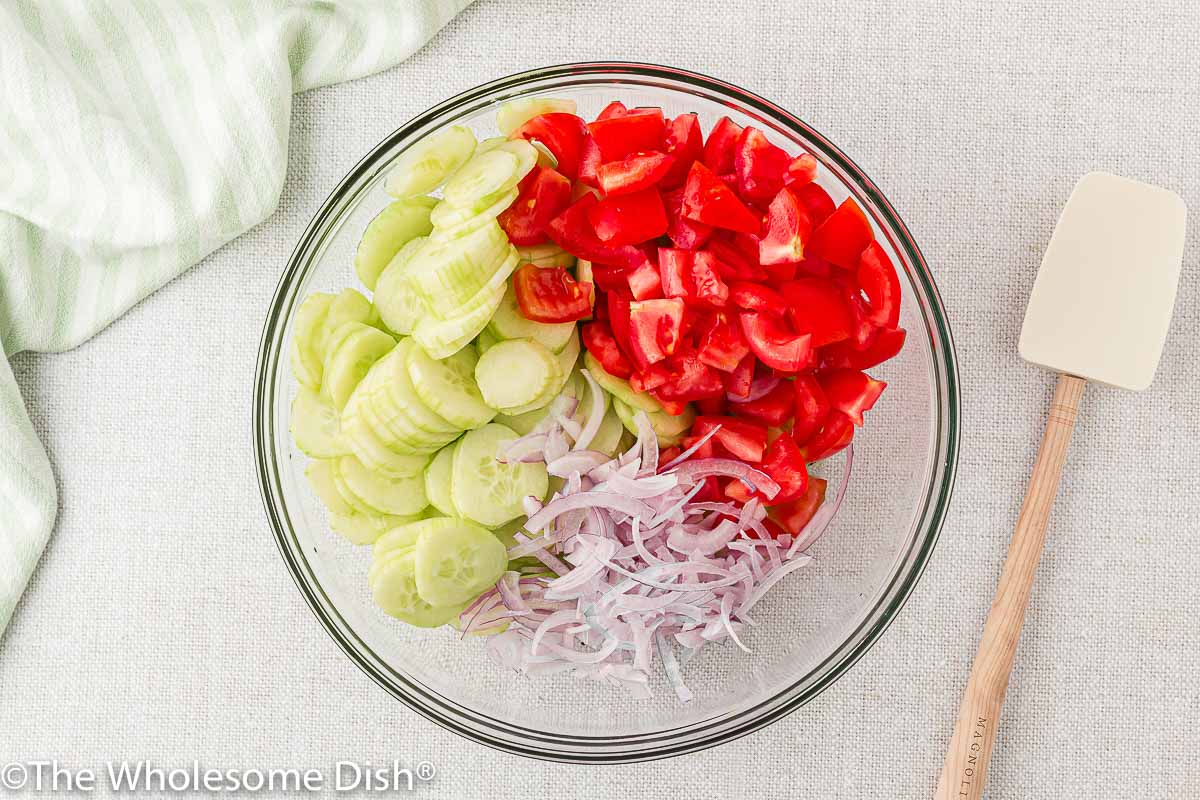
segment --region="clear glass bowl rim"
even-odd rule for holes
[[[880,190],[849,157],[808,124],[764,98],[723,81],[683,69],[645,63],[612,61],[562,64],[517,73],[471,88],[417,115],[378,144],[335,187],[302,234],[282,274],[264,324],[254,382],[252,433],[256,468],[265,509],[280,553],[300,592],[329,635],[358,667],[400,701],[436,724],[483,745],[525,757],[577,763],[626,763],[674,756],[725,743],[778,720],[816,697],[849,669],[873,646],[906,602],[929,561],[946,516],[955,479],[961,422],[958,367],[947,315],[929,269],[909,230]],[[820,664],[782,690],[752,706],[691,725],[626,736],[582,736],[540,732],[488,717],[448,700],[394,670],[359,638],[321,587],[303,554],[284,507],[274,449],[275,378],[281,362],[285,327],[305,277],[319,259],[323,241],[378,170],[380,159],[404,140],[422,135],[445,122],[442,118],[476,104],[494,102],[548,80],[575,78],[601,85],[612,78],[680,91],[698,90],[712,99],[729,100],[803,136],[874,208],[906,258],[931,340],[936,420],[934,471],[921,515],[922,526],[876,604],[852,635]]]

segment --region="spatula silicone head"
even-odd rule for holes
[[[1184,246],[1186,211],[1182,198],[1168,190],[1098,171],[1084,176],[1074,188],[1052,235],[1030,297],[1018,349],[1023,359],[1051,370],[1126,389],[1139,390],[1149,387],[1159,362],[1174,305]]]

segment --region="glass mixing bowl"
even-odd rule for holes
[[[349,658],[396,698],[435,722],[475,741],[520,755],[573,762],[619,762],[659,758],[705,748],[748,733],[790,713],[830,685],[864,654],[900,610],[930,557],[944,519],[955,473],[959,425],[957,370],[949,326],[929,269],[908,231],[879,189],[847,156],[804,122],[769,101],[723,82],[679,69],[631,63],[583,63],[547,68],[509,76],[460,94],[411,120],[368,153],[332,192],[303,234],[283,274],[266,320],[255,382],[254,446],[264,503],[279,549],[305,601]],[[413,143],[444,125],[473,127],[481,139],[494,134],[495,111],[505,101],[534,94],[572,98],[588,119],[614,98],[630,106],[660,106],[667,115],[696,111],[706,131],[721,115],[762,128],[779,145],[812,153],[820,163],[818,180],[838,202],[852,195],[870,218],[876,235],[900,271],[907,344],[899,356],[872,372],[890,385],[855,440],[855,468],[846,501],[828,532],[810,552],[816,560],[775,587],[753,612],[758,625],[744,634],[750,656],[732,646],[709,646],[685,667],[685,679],[695,698],[682,705],[661,676],[652,684],[654,700],[633,702],[623,689],[563,675],[530,678],[498,668],[484,652],[484,640],[447,629],[416,630],[386,616],[373,606],[365,578],[371,549],[352,546],[327,528],[324,512],[303,478],[306,459],[294,446],[288,434],[289,405],[296,389],[288,357],[295,310],[307,294],[357,285],[351,263],[365,224],[389,201],[382,186],[391,163]],[[827,476],[839,474],[836,462],[824,468]]]

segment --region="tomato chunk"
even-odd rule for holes
[[[587,128],[598,146],[604,162],[615,161],[633,153],[647,151],[662,151],[664,144],[665,121],[660,109],[634,109],[623,114],[600,119],[588,124]]]
[[[796,372],[809,366],[813,356],[812,339],[811,334],[797,334],[789,330],[776,318],[759,312],[742,311],[739,318],[742,330],[754,354],[767,366],[788,373]]]
[[[523,138],[529,140],[538,140],[553,153],[557,161],[557,170],[567,177],[573,179],[577,176],[587,130],[582,119],[574,114],[559,112],[551,112],[534,117],[526,122],[512,134],[512,138]]]
[[[842,291],[831,281],[820,278],[803,278],[785,283],[780,287],[788,303],[788,314],[794,329],[799,333],[808,333],[812,335],[812,345],[818,347],[850,338],[853,321]]]
[[[729,281],[765,281],[768,277],[768,273],[757,263],[757,255],[748,256],[742,248],[732,239],[724,235],[719,236],[715,235],[705,247],[718,258],[720,273]]]
[[[772,506],[768,509],[769,519],[774,521],[785,531],[793,536],[798,535],[811,520],[824,502],[827,488],[827,480],[812,476],[803,495],[790,502]]]
[[[830,217],[836,211],[836,205],[828,193],[819,185],[815,183],[808,183],[792,189],[799,201],[805,206],[814,228],[820,225]]]
[[[786,185],[798,188],[806,184],[812,183],[816,177],[818,164],[814,156],[803,152],[788,164],[784,178]]]
[[[788,311],[788,301],[782,294],[762,284],[747,282],[735,282],[730,284],[730,300],[734,305],[747,310],[760,311],[782,316]]]
[[[712,226],[756,234],[761,228],[761,219],[743,203],[729,186],[723,182],[700,162],[694,162],[688,174],[683,197],[683,216]]]
[[[764,265],[797,262],[803,260],[805,243],[812,231],[812,225],[805,208],[788,188],[782,188],[770,202],[767,217],[767,229],[758,246],[758,254],[759,262]]]
[[[635,300],[645,300],[663,297],[663,290],[658,267],[648,261],[647,263],[627,272],[627,282]]]
[[[719,426],[719,430],[713,435],[712,439],[733,457],[746,462],[755,463],[761,462],[767,445],[767,426],[758,423],[727,416],[697,416],[692,428],[692,434],[702,436]]]
[[[599,181],[597,175],[598,169],[602,161],[600,151],[592,136],[588,134],[584,138],[581,148],[581,152],[577,178],[581,186],[599,187]]]
[[[853,342],[848,341],[827,346],[822,350],[821,357],[823,366],[865,370],[884,362],[898,354],[902,348],[907,334],[903,328],[879,329],[874,339],[863,350],[855,349]]]
[[[729,297],[729,288],[721,278],[719,274],[718,259],[709,251],[699,251],[694,254],[691,265],[689,293],[697,302],[716,307],[724,306],[727,302]]]
[[[740,417],[747,417],[777,428],[793,416],[795,408],[795,391],[789,381],[781,381],[777,386],[761,398],[738,403],[731,408]]]
[[[748,399],[753,381],[756,359],[752,353],[748,353],[725,378],[726,397],[732,401]]]
[[[715,313],[701,335],[698,351],[698,358],[704,363],[723,372],[733,372],[749,356],[750,350],[736,321],[723,312]],[[753,370],[753,358],[751,357],[750,366]]]
[[[581,335],[584,346],[609,374],[622,378],[629,378],[633,372],[632,366],[619,347],[609,325],[602,321],[592,321],[582,326]]]
[[[719,174],[731,173],[734,168],[735,149],[737,141],[742,132],[742,128],[724,115],[714,126],[707,141],[704,143],[702,161],[712,172]]]
[[[667,235],[675,246],[682,249],[696,249],[703,245],[713,233],[713,227],[683,216],[683,188],[678,188],[663,194],[663,200],[668,220],[668,226]]]
[[[780,490],[768,501],[774,504],[788,503],[805,495],[809,485],[809,477],[806,463],[802,452],[789,435],[784,434],[777,437],[768,445],[759,468],[767,474],[779,484]]]
[[[577,282],[565,268],[560,266],[545,268],[527,263],[514,273],[513,286],[521,313],[529,320],[547,323],[558,323],[575,321],[591,315],[594,291],[591,282]]]
[[[697,115],[693,113],[685,113],[677,116],[668,123],[664,139],[665,152],[673,157],[674,161],[661,183],[664,188],[671,188],[683,185],[692,162],[701,157],[703,149],[703,135]]]
[[[849,369],[835,368],[821,371],[817,376],[832,409],[841,412],[856,426],[862,426],[864,422],[863,414],[872,408],[886,387],[886,383],[873,379],[862,371]]]
[[[655,389],[655,397],[661,401],[686,402],[719,396],[724,393],[724,385],[718,373],[700,360],[692,349],[682,349],[663,364],[666,369],[667,376],[665,381]]]
[[[760,130],[752,126],[747,126],[740,135],[735,145],[734,168],[737,178],[739,193],[743,198],[757,205],[770,202],[784,186],[785,177],[791,158],[782,148],[772,144]]]
[[[853,198],[847,198],[831,215],[813,230],[808,246],[812,254],[822,257],[836,265],[851,270],[857,269],[862,252],[874,237],[870,224],[865,215]]]
[[[858,284],[867,297],[870,311],[868,318],[872,324],[886,328],[894,328],[898,325],[901,300],[901,289],[898,274],[886,252],[877,242],[873,241],[863,250],[859,260],[857,272]]]
[[[600,202],[595,195],[590,193],[582,196],[547,224],[546,231],[552,241],[576,257],[601,264],[610,264],[625,267],[638,265],[646,260],[646,254],[635,247],[604,242],[597,235],[589,219],[589,213]]]
[[[793,384],[795,399],[794,419],[791,435],[798,445],[804,445],[821,429],[829,413],[829,402],[819,382],[813,374],[798,375]]]
[[[659,247],[658,252],[658,261],[661,285],[664,296],[671,298],[685,298],[688,294],[688,282],[692,267],[693,255],[692,251],[674,248]]]
[[[850,444],[854,434],[854,426],[850,419],[837,410],[831,410],[828,415],[820,431],[812,437],[801,448],[807,462],[812,463],[835,454]]]
[[[552,219],[557,216],[570,204],[571,192],[571,180],[550,167],[536,167],[520,182],[520,193],[512,205],[498,216],[498,222],[512,243],[519,246],[539,244],[547,239],[545,229]]]
[[[728,404],[724,394],[707,398],[703,398],[696,401],[696,407],[700,414],[707,415],[725,415]]]
[[[597,120],[602,120],[617,117],[625,116],[628,112],[628,108],[620,101],[613,101],[605,106],[597,116]]]
[[[636,362],[642,366],[648,366],[664,359],[674,353],[680,342],[684,308],[682,299],[654,299],[643,301],[636,301],[630,304],[630,346]]]
[[[667,231],[667,222],[665,212],[660,195],[653,188],[634,193],[604,198],[588,209],[587,215],[598,238],[609,245],[634,244],[658,237]]]
[[[675,163],[672,156],[657,152],[638,152],[615,161],[600,164],[596,172],[599,187],[609,196],[633,193],[653,186],[661,181]]]

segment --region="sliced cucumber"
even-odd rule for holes
[[[537,165],[553,169],[557,169],[559,161],[556,155],[542,142],[535,139],[529,139],[530,144],[537,150],[538,154]]]
[[[484,402],[474,377],[474,369],[478,359],[470,348],[464,349],[442,360],[434,360],[418,344],[409,348],[406,364],[415,392],[422,403],[452,424],[461,429],[472,429],[482,426],[491,420],[496,412]]]
[[[575,100],[544,97],[532,97],[528,98],[519,98],[505,103],[498,109],[496,119],[498,129],[506,138],[532,118],[547,113],[576,113],[577,106]]]
[[[405,244],[390,261],[379,277],[375,288],[374,301],[383,321],[391,331],[404,335],[410,335],[417,323],[428,311],[419,294],[412,288],[407,279],[408,267],[414,255],[420,250],[427,237],[418,237]]]
[[[381,514],[402,515],[418,514],[429,505],[425,493],[423,476],[391,477],[369,469],[353,456],[345,456],[337,461],[335,475],[341,482],[340,488],[348,489],[353,495],[347,500],[358,509],[361,504],[353,502],[356,498],[369,509]]]
[[[349,322],[331,334],[331,342],[335,345],[326,358],[322,391],[338,411],[344,408],[351,394],[368,372],[372,365],[392,350],[397,341],[390,335],[376,328],[357,322]]]
[[[459,351],[473,340],[483,330],[503,298],[505,284],[501,281],[484,287],[469,305],[463,306],[458,315],[448,319],[438,319],[430,315],[421,321],[413,335],[430,356],[436,358],[445,358]],[[516,265],[516,259],[512,258],[499,268],[497,276],[510,274]]]
[[[443,317],[452,316],[459,307],[469,304],[494,275],[509,256],[512,249],[504,232],[494,220],[490,220],[461,237],[453,240],[427,240],[412,257],[407,266],[408,280],[429,309]]]
[[[371,545],[387,532],[395,527],[415,521],[417,516],[376,515],[354,512],[347,515],[330,513],[330,526],[337,533],[352,543],[358,545]]]
[[[401,523],[389,530],[375,542],[372,553],[373,560],[378,563],[395,553],[408,551],[414,548],[421,534],[426,531],[435,531],[454,526],[458,524],[457,520],[442,516],[433,516],[419,520]]]
[[[646,412],[653,430],[661,447],[668,447],[678,444],[691,427],[695,419],[695,412],[689,403],[683,414],[677,416],[669,414],[664,411]],[[617,397],[613,397],[612,407],[626,430],[636,435],[638,431],[635,419],[638,409],[634,409]]]
[[[314,460],[308,464],[305,470],[305,475],[318,498],[331,513],[345,515],[353,514],[355,509],[348,504],[336,487],[334,478],[336,460]]]
[[[308,387],[301,386],[291,406],[289,429],[298,449],[313,458],[334,458],[351,453],[351,447],[341,430],[338,412],[329,401]]]
[[[374,602],[387,614],[416,627],[429,628],[441,626],[455,617],[463,608],[462,604],[455,606],[435,606],[422,599],[418,591],[415,575],[415,554],[412,550],[393,554],[373,568],[374,576],[371,586]]]
[[[574,322],[551,324],[532,321],[525,318],[520,309],[515,292],[510,283],[502,301],[488,325],[488,329],[500,339],[514,339],[529,338],[537,341],[554,353],[561,352],[573,335],[576,326]]]
[[[492,346],[501,340],[493,334],[486,326],[478,335],[475,341],[475,350],[478,357],[484,353]]]
[[[480,358],[475,370],[475,377],[484,400],[488,405],[506,412],[533,402],[561,383],[562,375],[554,354],[539,342],[528,339],[514,339],[500,342],[491,348]]]
[[[588,448],[614,457],[620,452],[620,443],[625,430],[622,423],[615,410],[610,406],[601,423],[600,427]]]
[[[518,438],[512,429],[502,425],[491,423],[479,429],[467,432],[456,446],[453,459],[451,487],[454,506],[467,518],[486,526],[498,526],[523,515],[523,499],[527,496],[543,499],[548,489],[548,477],[544,464],[534,463],[502,463],[495,459],[502,443]]]
[[[440,185],[471,158],[476,148],[476,139],[471,130],[463,126],[452,126],[431,134],[416,142],[397,157],[385,184],[385,190],[394,197],[401,198],[427,194]]]
[[[507,136],[496,136],[480,141],[477,146],[475,152],[476,155],[484,153],[495,148],[508,141]]]
[[[334,333],[348,322],[356,322],[373,327],[379,327],[381,323],[377,310],[367,298],[354,289],[348,288],[337,295],[332,302],[318,342],[319,353],[323,362],[327,360]]]
[[[442,513],[450,517],[456,517],[461,516],[454,505],[451,488],[453,457],[456,445],[450,445],[439,450],[426,470],[424,475],[426,494],[431,505]]]
[[[507,568],[508,558],[503,544],[487,529],[460,519],[457,525],[422,531],[418,539],[415,550],[415,574],[418,593],[423,600],[438,606],[460,606],[472,600],[497,581]]]
[[[435,434],[450,435],[453,439],[463,429],[434,411],[421,400],[413,385],[408,366],[408,356],[419,344],[413,339],[405,339],[396,346],[395,353],[382,365],[380,377],[380,389],[375,406],[385,421],[389,419],[389,412],[399,412],[419,430]]]
[[[432,238],[441,241],[459,238],[495,219],[507,209],[519,197],[519,191],[516,187],[481,199],[476,203],[463,207],[456,206],[443,202],[436,207],[431,218],[434,224]]]
[[[522,158],[505,143],[472,158],[450,178],[443,190],[443,202],[455,206],[466,207],[485,197],[506,192],[517,185],[524,174],[519,172],[522,166]],[[529,162],[536,163],[536,151],[526,143],[533,155]]]
[[[323,374],[323,361],[320,347],[325,321],[335,296],[331,294],[317,293],[306,298],[297,310],[293,324],[293,335],[291,361],[294,375],[300,383],[312,389],[319,389]]]
[[[392,477],[403,477],[421,474],[430,460],[428,455],[396,452],[384,442],[385,437],[380,435],[368,421],[375,416],[373,411],[369,412],[364,409],[342,425],[343,434],[349,444],[352,453],[368,467]]]
[[[600,386],[615,398],[619,399],[632,408],[649,411],[662,411],[662,406],[650,395],[634,391],[627,381],[607,373],[595,358],[589,353],[584,353],[584,366]]]
[[[576,258],[553,242],[535,245],[517,247],[521,263],[531,263],[537,266],[546,268],[558,266],[569,268],[577,264]]]
[[[429,215],[438,201],[429,197],[415,197],[405,200],[399,200],[390,204],[367,225],[357,248],[354,264],[357,276],[369,290],[374,291],[379,277],[403,246],[415,238],[427,236],[433,228]]]

